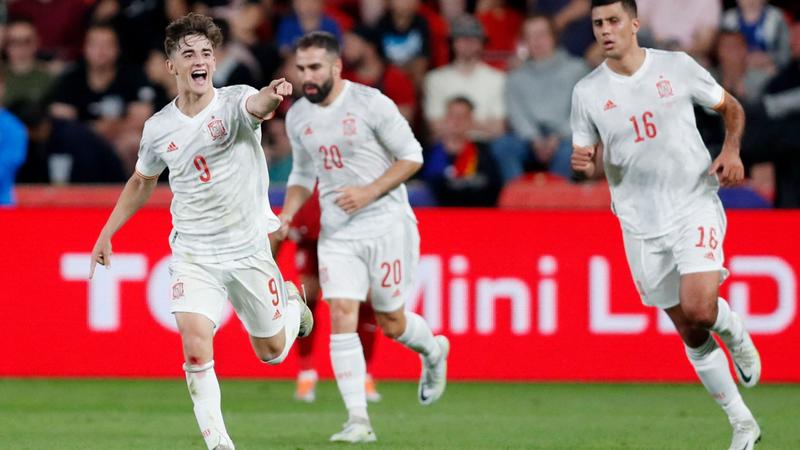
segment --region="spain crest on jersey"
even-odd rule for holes
[[[228,133],[221,119],[215,119],[208,123],[208,128],[210,132],[211,136],[214,141],[219,138],[223,137]]]
[[[664,98],[673,96],[673,91],[669,80],[662,80],[657,83],[657,87],[659,94],[660,98]]]
[[[343,132],[344,136],[353,136],[357,134],[356,121],[355,117],[346,117],[342,122],[343,128]]]
[[[179,281],[172,286],[172,300],[176,300],[184,296],[184,283]]]

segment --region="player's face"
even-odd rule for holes
[[[639,19],[631,17],[629,13],[624,9],[621,2],[603,6],[599,6],[592,9],[592,19],[594,35],[597,41],[601,46],[604,52],[606,58],[618,59],[623,57],[631,48],[639,28]]]
[[[341,77],[341,70],[342,64],[341,59],[322,48],[311,47],[306,49],[298,49],[296,53],[296,65],[302,85],[302,91],[304,96],[312,103],[319,103],[324,102],[333,88],[335,81]]]
[[[181,40],[179,46],[172,53],[167,61],[167,70],[176,77],[179,92],[190,92],[197,95],[203,95],[213,89],[212,79],[216,66],[212,43],[203,35],[190,35]]]

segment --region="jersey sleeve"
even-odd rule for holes
[[[138,158],[135,169],[142,177],[150,179],[157,178],[166,167],[166,164],[156,152],[154,148],[150,142],[148,130],[148,124],[146,123],[144,128],[142,137],[138,154]]]
[[[693,102],[703,107],[714,108],[722,104],[724,97],[724,90],[716,81],[707,70],[700,65],[690,56],[686,54],[681,54],[684,59],[685,74],[688,84],[691,98]]]
[[[246,105],[247,99],[251,96],[256,94],[260,91],[250,86],[246,85],[240,85],[236,87],[241,91],[238,93],[239,99],[239,117],[242,123],[246,125],[249,129],[254,130],[258,129],[261,125],[262,119],[257,117],[248,111]]]
[[[298,125],[294,119],[294,110],[290,108],[286,118],[286,130],[291,144],[292,152],[292,168],[287,182],[287,186],[301,186],[313,192],[316,181],[316,174],[314,164],[309,154],[303,146],[299,139]]]
[[[573,145],[580,147],[589,147],[597,144],[600,139],[595,126],[590,116],[585,104],[578,85],[573,89],[572,100],[571,116],[570,120],[571,124]]]
[[[389,152],[398,160],[407,160],[419,163],[423,162],[421,145],[415,137],[407,120],[403,117],[398,108],[389,98],[382,94],[377,94],[372,101],[370,109],[374,116],[373,129],[378,139]]]

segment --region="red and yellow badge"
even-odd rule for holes
[[[673,92],[671,84],[669,80],[663,80],[663,79],[656,83],[660,99],[673,96]]]
[[[227,131],[221,119],[215,119],[208,123],[208,128],[212,138],[214,141],[226,135]]]
[[[344,136],[353,136],[357,134],[356,119],[355,117],[349,116],[342,121],[343,128],[343,132]]]

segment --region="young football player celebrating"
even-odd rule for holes
[[[286,95],[291,94],[291,84],[281,79],[260,90],[241,85],[216,89],[211,85],[215,67],[214,49],[220,45],[222,38],[220,30],[209,17],[192,13],[174,21],[166,29],[165,49],[168,56],[167,68],[177,81],[178,97],[145,123],[135,172],[127,183],[92,252],[91,274],[96,264],[111,265],[111,237],[149,198],[162,171],[169,168],[169,184],[174,195],[171,207],[173,229],[169,237],[173,255],[171,267],[171,305],[182,341],[185,360],[184,369],[198,424],[208,449],[234,449],[222,418],[220,389],[214,369],[213,344],[214,330],[219,326],[225,302],[229,298],[245,328],[258,358],[269,364],[278,364],[285,359],[295,339],[310,334],[313,324],[312,315],[293,285],[284,282],[269,249],[267,234],[278,229],[279,221],[269,206],[267,165],[261,145],[260,123],[271,115]]]

